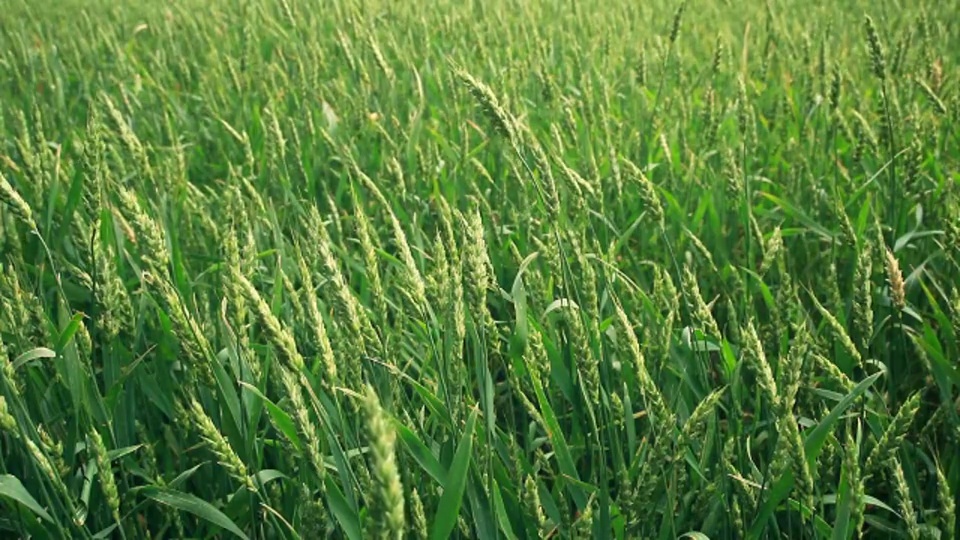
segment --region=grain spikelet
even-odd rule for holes
[[[842,325],[833,314],[828,311],[819,301],[814,294],[810,293],[810,297],[821,316],[826,320],[834,335],[843,347],[854,360],[857,366],[862,366],[863,362],[861,354]]]
[[[858,339],[858,346],[861,354],[868,354],[869,346],[873,332],[873,314],[872,281],[873,261],[872,257],[873,247],[872,242],[868,240],[858,249],[853,284],[854,289],[853,308],[853,321]]]
[[[373,482],[373,492],[368,494],[373,500],[368,533],[374,537],[384,540],[398,540],[404,537],[405,522],[403,488],[394,450],[395,434],[380,404],[379,399],[372,386],[367,385],[364,398],[364,410],[366,414],[367,426],[366,432],[370,451],[371,478]]]
[[[518,140],[516,132],[516,122],[503,106],[491,88],[464,70],[457,68],[455,73],[459,79],[466,84],[470,92],[497,131],[506,136],[511,143],[515,145]]]
[[[322,486],[326,473],[325,462],[321,453],[320,438],[317,432],[316,425],[310,417],[308,409],[304,399],[299,377],[284,366],[280,366],[280,374],[282,383],[290,402],[289,408],[291,409],[298,428],[303,437],[305,454],[316,475],[317,482]]]
[[[165,278],[169,276],[170,255],[166,243],[163,231],[156,221],[144,211],[134,192],[123,186],[118,186],[118,195],[121,211],[127,219],[131,221],[132,231],[135,235],[136,242],[140,249],[141,261],[151,273],[155,273]]]
[[[57,473],[55,468],[50,460],[33,440],[27,437],[23,437],[22,439],[27,447],[28,451],[34,462],[43,474],[55,487],[61,496],[72,501],[72,497],[68,489],[61,476]]]
[[[764,276],[778,259],[780,252],[783,248],[783,242],[781,229],[778,225],[770,236],[763,248],[763,256],[759,272],[760,276]]]
[[[897,458],[893,458],[890,463],[890,471],[892,473],[897,502],[899,503],[899,512],[906,525],[907,535],[910,540],[920,540],[921,536],[921,530],[913,503],[912,498],[904,473],[901,461]]]
[[[647,177],[640,168],[627,158],[622,159],[628,177],[639,189],[639,195],[645,206],[650,213],[653,220],[659,227],[663,231],[665,217],[661,200],[654,185]]]
[[[640,390],[646,402],[647,407],[651,410],[654,424],[659,430],[664,430],[676,424],[675,417],[666,404],[664,397],[648,372],[645,359],[632,326],[618,299],[612,297],[621,331],[625,341],[625,351],[629,354],[629,358],[637,375],[640,386]]]
[[[334,384],[338,381],[337,376],[337,365],[325,322],[319,308],[312,272],[309,268],[298,243],[296,249],[297,262],[304,290],[305,304],[308,319],[311,329],[315,348],[319,351],[320,361],[324,376],[322,382],[325,386]]]
[[[850,513],[850,521],[858,537],[860,536],[865,516],[865,490],[863,472],[859,464],[860,454],[860,424],[858,420],[854,424],[857,428],[858,434],[855,439],[852,428],[846,430],[842,467],[846,480],[852,491],[850,502],[851,506]]]
[[[217,458],[219,463],[226,469],[229,475],[248,491],[255,492],[256,487],[249,475],[246,466],[229,443],[216,426],[198,401],[193,396],[186,398],[186,408],[180,401],[176,401],[177,415],[181,421],[187,421],[188,425],[195,426],[203,439]]]
[[[91,429],[89,435],[90,444],[87,449],[93,454],[98,470],[98,476],[102,490],[115,522],[120,523],[120,500],[116,483],[114,477],[111,463],[108,457],[108,453],[101,436],[96,429]]]
[[[8,181],[1,172],[0,175],[0,200],[8,206],[16,217],[31,231],[35,231],[38,229],[30,207],[17,191]]]
[[[345,329],[346,349],[349,353],[345,363],[345,373],[342,380],[349,388],[362,388],[362,371],[360,361],[361,356],[367,353],[365,341],[363,337],[363,324],[360,313],[362,308],[350,289],[331,249],[331,240],[316,208],[311,206],[309,221],[315,244],[320,253],[320,260],[334,289],[334,307],[338,317]]]
[[[886,266],[891,297],[894,306],[899,310],[903,310],[906,306],[906,297],[904,280],[898,260],[890,248],[886,249]]]
[[[265,331],[268,338],[293,371],[300,372],[305,368],[305,363],[297,348],[293,335],[282,324],[272,312],[269,306],[249,280],[239,272],[234,271],[231,277],[239,286],[247,301],[253,307],[253,311]]]
[[[118,129],[121,140],[137,161],[140,168],[140,172],[149,178],[152,173],[146,150],[143,145],[111,98],[104,92],[99,92],[100,99],[106,107],[108,114]]]
[[[405,293],[409,295],[411,301],[416,308],[422,311],[426,310],[427,303],[426,286],[421,273],[414,258],[401,223],[392,209],[389,202],[377,186],[368,176],[356,168],[356,172],[366,187],[373,193],[387,213],[393,230],[395,243],[400,252],[400,256],[406,270],[404,282],[405,286]]]
[[[426,540],[429,536],[429,528],[423,503],[418,491],[415,487],[411,492],[410,496],[411,518],[411,534],[415,540]]]
[[[387,310],[386,295],[383,287],[379,265],[379,261],[376,253],[375,232],[366,213],[363,208],[362,203],[357,193],[353,191],[353,201],[356,223],[356,231],[359,238],[365,269],[365,275],[369,281],[370,291],[373,298],[374,310],[382,322],[387,321]]]
[[[158,297],[158,301],[173,323],[174,333],[178,339],[181,347],[191,362],[188,375],[199,375],[204,383],[212,387],[214,382],[210,361],[214,357],[212,347],[200,323],[193,312],[189,309],[173,286],[165,278],[145,272],[141,275],[143,280]]]
[[[487,295],[493,285],[493,280],[482,217],[476,202],[472,209],[463,220],[465,240],[463,258],[466,305],[468,312],[473,314],[479,331],[483,331],[486,344],[490,351],[493,360],[498,360],[500,352],[500,341],[498,332],[487,303]]]
[[[938,517],[941,526],[942,538],[945,540],[954,540],[956,537],[956,502],[955,500],[942,466],[938,461],[936,465],[937,483],[937,499],[939,504],[940,510]]]
[[[19,434],[17,430],[17,420],[10,414],[5,396],[0,395],[0,432],[5,432],[9,434],[14,438],[18,438]]]
[[[885,56],[878,32],[871,17],[868,14],[865,18],[865,28],[867,36],[867,42],[870,55],[873,72],[876,77],[881,80],[886,80],[886,65]]]
[[[781,406],[781,396],[774,378],[773,372],[764,352],[756,329],[752,320],[748,320],[746,327],[740,332],[744,340],[743,349],[744,362],[755,371],[759,386],[765,396],[775,411],[779,411]]]
[[[919,408],[921,392],[917,391],[900,408],[874,448],[868,455],[864,470],[864,474],[868,477],[878,472],[879,468],[896,458],[896,455]]]
[[[710,309],[702,297],[696,276],[689,264],[685,262],[681,279],[681,284],[688,308],[690,312],[693,324],[706,335],[715,339],[720,339],[723,337]]]

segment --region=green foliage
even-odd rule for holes
[[[960,96],[956,15],[934,2],[629,2],[331,0],[12,1],[0,19],[0,386],[0,535],[27,538],[710,538],[955,538],[960,480]]]

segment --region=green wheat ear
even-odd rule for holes
[[[887,70],[885,54],[880,39],[879,35],[872,18],[868,14],[865,18],[864,24],[867,36],[867,43],[874,75],[881,80],[885,80],[887,75]]]
[[[17,430],[17,422],[9,410],[5,396],[0,395],[0,430],[5,431],[15,438],[19,437]],[[4,351],[0,351],[1,354]]]
[[[8,181],[4,175],[0,172],[0,201],[6,204],[17,218],[31,231],[37,231],[37,225],[33,217],[33,213],[30,207],[17,191]]]
[[[378,397],[372,386],[367,385],[364,395],[364,407],[370,451],[370,475],[373,482],[373,493],[367,494],[373,500],[368,533],[384,540],[391,539],[398,540],[404,536],[405,526],[405,517],[403,489],[397,464],[395,450],[395,434],[382,408]]]
[[[937,499],[940,507],[940,511],[937,518],[941,525],[941,529],[943,534],[943,538],[953,540],[956,536],[956,526],[957,522],[956,507],[956,502],[948,480],[943,471],[942,465],[938,463],[936,468],[937,478]]]
[[[120,500],[112,466],[108,457],[108,453],[102,438],[96,429],[91,429],[89,433],[89,444],[88,448],[93,455],[98,468],[98,477],[109,507],[112,513],[115,522],[120,523],[121,518],[120,513]]]

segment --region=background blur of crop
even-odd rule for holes
[[[10,0],[0,20],[0,535],[27,538],[325,538],[956,538],[960,467],[960,100],[958,19],[951,7],[930,1],[589,1],[177,0],[171,2]]]

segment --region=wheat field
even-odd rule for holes
[[[12,538],[483,539],[751,539],[956,538],[960,455],[960,28],[952,8],[933,2],[672,1],[440,0],[432,4],[378,0],[171,0],[9,0],[0,21],[0,534]]]

